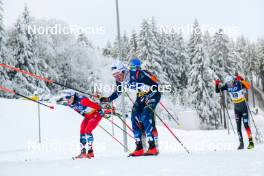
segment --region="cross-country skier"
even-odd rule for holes
[[[133,58],[130,62],[130,68],[129,70],[125,67],[123,63],[119,62],[112,64],[112,73],[116,81],[116,90],[108,97],[103,97],[99,100],[102,102],[111,102],[117,98],[122,92],[122,85],[129,88],[137,91],[137,97],[135,102],[133,106],[131,117],[132,125],[134,136],[136,140],[136,150],[128,156],[156,155],[158,154],[158,150],[155,141],[154,137],[158,138],[157,137],[157,131],[155,125],[154,115],[154,111],[161,97],[161,94],[158,90],[158,85],[157,78],[147,70],[141,70],[141,61],[137,58]],[[145,154],[142,142],[142,131],[140,123],[141,122],[145,132],[148,141],[149,147]]]
[[[243,89],[248,89],[250,88],[250,84],[245,80],[238,75],[237,75],[235,80],[231,75],[227,76],[225,80],[225,84],[222,86],[220,86],[220,80],[216,80],[215,82],[216,86],[216,93],[218,93],[226,90],[229,94],[234,104],[235,118],[236,118],[237,130],[239,138],[240,145],[239,145],[238,149],[244,149],[244,145],[242,133],[241,128],[241,121],[243,121],[244,126],[246,130],[249,142],[248,149],[250,149],[254,148],[254,145],[251,130],[249,124],[249,117],[248,112],[247,101],[245,96],[243,92]]]
[[[92,101],[88,98],[87,97],[78,95],[75,91],[70,91],[66,92],[67,96],[65,98],[68,102],[68,106],[73,109],[77,112],[84,117],[80,127],[80,139],[81,153],[77,156],[72,159],[86,158],[90,158],[94,157],[93,146],[93,142],[94,140],[92,132],[97,126],[100,121],[104,115],[104,113],[100,106],[96,103]]]

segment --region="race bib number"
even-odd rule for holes
[[[246,98],[245,97],[243,91],[244,90],[239,90],[241,91],[233,92],[229,92],[230,96],[233,101],[237,101],[238,100]]]

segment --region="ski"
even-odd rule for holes
[[[91,159],[91,157],[81,157],[83,158],[78,157],[74,156],[76,157],[72,157],[72,160],[76,160],[85,159]]]
[[[126,157],[140,157],[144,156],[144,154],[142,155],[136,155],[130,154]]]
[[[159,154],[160,153],[154,154],[149,154],[145,153],[142,155],[134,155],[130,154],[126,157],[138,157],[151,156],[158,156]]]

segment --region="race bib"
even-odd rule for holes
[[[231,98],[234,103],[239,103],[243,101],[245,101],[245,97],[243,91],[244,90],[238,90],[240,91],[233,92],[229,92]]]

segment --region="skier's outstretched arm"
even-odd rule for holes
[[[80,102],[83,106],[92,108],[96,110],[100,110],[101,109],[100,105],[99,105],[96,103],[92,101],[87,98],[83,98]]]
[[[227,90],[227,85],[226,84],[222,86],[220,86],[220,80],[218,79],[219,80],[215,80],[215,92],[218,93],[219,93],[223,91]]]
[[[248,82],[244,79],[238,74],[236,76],[236,80],[241,82],[242,87],[246,89],[250,89],[251,87],[250,83]]]
[[[111,102],[120,96],[118,95],[121,95],[122,91],[122,84],[120,82],[116,82],[116,87],[114,92],[108,97],[101,97],[100,100],[102,102]]]

